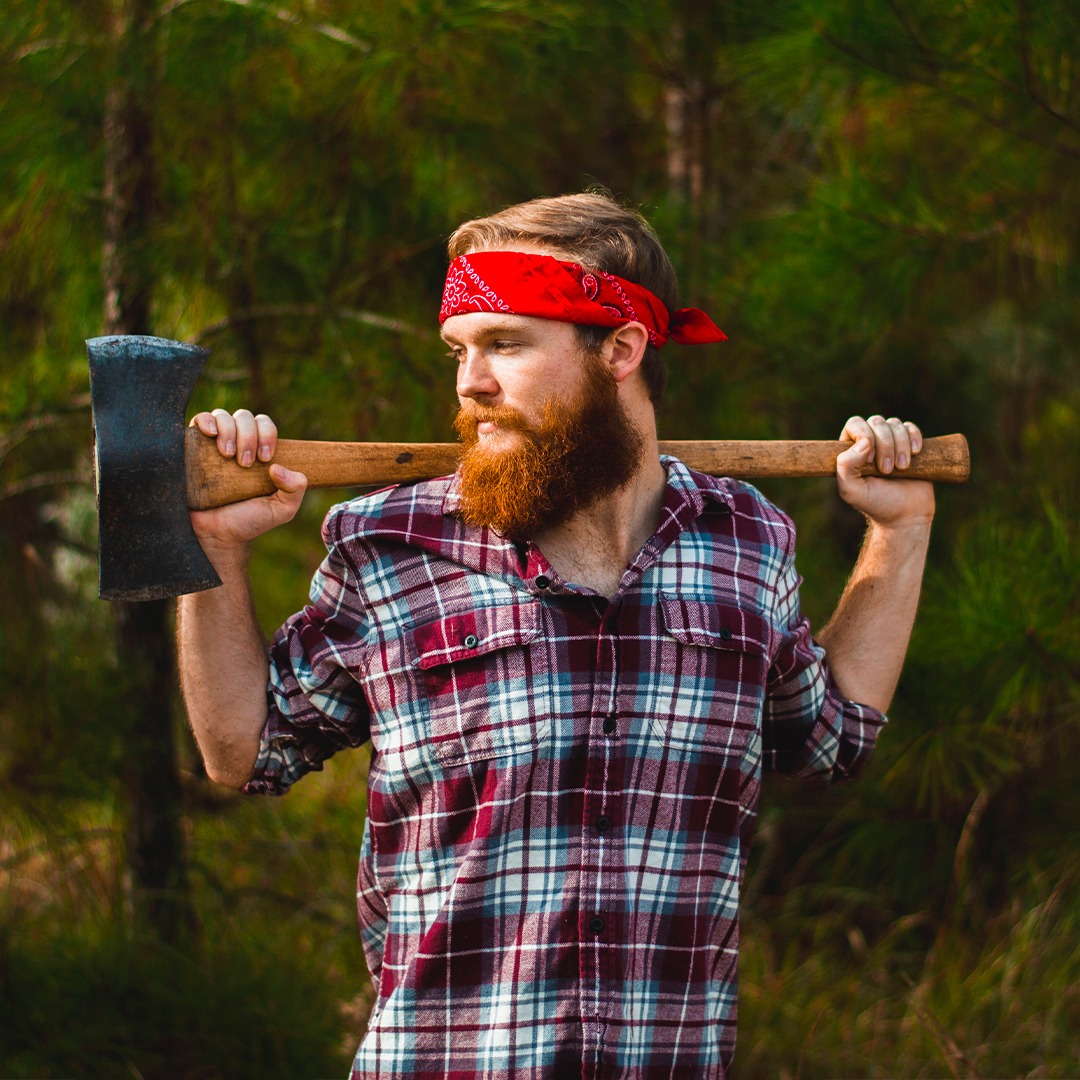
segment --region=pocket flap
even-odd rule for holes
[[[743,607],[678,595],[661,593],[660,602],[665,628],[671,636],[682,642],[729,651],[763,653],[768,651],[770,632],[768,623],[759,612]]]
[[[424,670],[440,665],[477,657],[500,649],[530,643],[541,631],[541,613],[538,601],[522,604],[510,604],[484,609],[471,609],[449,614],[414,628],[412,635],[417,665]]]

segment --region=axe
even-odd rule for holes
[[[276,491],[265,463],[245,468],[219,454],[215,440],[186,425],[185,414],[190,393],[210,351],[197,345],[149,336],[113,336],[88,339],[99,529],[99,595],[107,600],[152,600],[213,588],[221,582],[193,533],[188,510],[207,509]],[[455,469],[460,446],[455,443],[356,443],[279,440],[273,461],[305,474],[312,488],[344,486],[375,487],[445,475]],[[701,472],[749,479],[775,477],[823,477],[835,474],[835,458],[851,443],[839,441],[663,441],[659,448]],[[970,475],[966,438],[958,434],[926,439],[922,450],[900,477],[959,483]],[[877,475],[875,467],[867,465],[862,474]]]

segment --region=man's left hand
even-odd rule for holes
[[[872,461],[883,476],[900,478],[922,447],[922,434],[914,423],[875,415],[865,419],[857,415],[848,420],[840,436],[841,440],[854,440],[854,444],[837,457],[837,479],[841,497],[873,522],[886,527],[931,520],[934,512],[934,485],[926,481],[885,479],[880,477],[862,477],[859,470]]]

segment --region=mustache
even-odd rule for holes
[[[463,431],[474,430],[478,424],[486,422],[495,423],[507,430],[522,432],[529,432],[532,428],[519,410],[507,405],[488,405],[468,400],[460,406],[453,423],[454,428],[459,434]]]

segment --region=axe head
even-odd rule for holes
[[[148,336],[97,337],[87,341],[95,438],[95,463],[99,532],[99,596],[109,600],[155,600],[214,587],[221,581],[204,554],[191,527],[185,481],[184,448],[185,409],[192,389],[209,351],[196,345]]]

